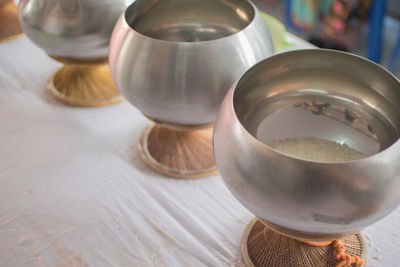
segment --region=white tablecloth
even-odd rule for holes
[[[227,190],[220,176],[190,181],[184,181],[166,178],[152,171],[139,159],[136,147],[140,133],[149,122],[139,112],[127,102],[103,108],[72,108],[59,103],[45,89],[46,81],[61,65],[54,61],[27,39],[27,37],[13,42],[0,44],[0,266],[216,266],[243,266],[240,250],[240,242],[245,226],[253,217]],[[363,231],[369,242],[368,266],[380,266],[391,267],[400,266],[400,209],[387,218]],[[308,46],[294,37],[296,48]]]

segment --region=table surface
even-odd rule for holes
[[[61,65],[54,61],[27,39],[27,37],[16,41],[0,44],[0,266],[244,266],[240,251],[240,241],[246,225],[254,217],[227,190],[220,176],[188,181],[170,179],[152,171],[140,160],[136,148],[140,134],[149,122],[128,102],[101,108],[72,108],[59,103],[45,90],[46,81]],[[399,266],[400,248],[400,208],[384,219],[363,231],[368,243],[368,255],[367,266]],[[296,44],[294,48],[306,48],[311,46],[290,34],[288,38]]]

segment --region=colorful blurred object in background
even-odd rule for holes
[[[367,58],[388,68],[391,72],[400,77],[400,0],[283,0],[253,0],[258,7],[263,11],[285,23],[286,29],[302,38],[311,42],[318,47],[344,50]]]
[[[310,41],[321,47],[332,48],[342,50],[349,50],[354,47],[361,32],[362,26],[366,21],[372,4],[372,0],[297,0],[291,2],[291,18],[294,26],[315,36],[317,36]]]

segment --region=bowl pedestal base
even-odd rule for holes
[[[108,64],[105,60],[93,62],[82,62],[70,61],[53,57],[51,57],[66,64],[50,78],[48,82],[47,87],[54,97],[65,104],[72,106],[87,107],[96,107],[110,105],[123,101],[123,99],[112,80]]]
[[[212,146],[212,129],[211,125],[206,128],[186,128],[182,126],[177,127],[161,123],[155,123],[146,128],[142,134],[139,145],[139,152],[143,160],[153,169],[165,175],[176,178],[185,179],[191,179],[204,177],[213,175],[217,173],[214,158]]]
[[[3,3],[0,3],[0,43],[3,42],[13,40],[23,36],[22,30],[19,23],[18,16],[18,8],[15,3],[11,0]]]
[[[241,248],[244,261],[247,267],[269,267],[267,266],[282,267],[294,266],[299,267],[337,267],[339,262],[335,257],[335,249],[332,244],[326,245],[311,245],[285,236],[275,232],[268,227],[258,218],[254,218],[247,226],[244,234],[242,240]],[[351,256],[357,256],[365,261],[366,255],[366,248],[364,240],[360,234],[353,234],[340,240],[345,247],[345,253]],[[341,265],[339,266],[353,267],[358,265]]]

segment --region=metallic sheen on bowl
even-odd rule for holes
[[[363,58],[342,52],[327,50],[300,50],[276,55],[261,62],[250,69],[234,84],[222,103],[215,126],[214,139],[214,149],[217,166],[228,188],[243,205],[278,231],[299,239],[320,240],[333,240],[349,233],[359,231],[386,216],[400,204],[400,141],[400,81],[383,68]],[[276,151],[267,145],[278,139],[314,137],[346,144],[350,147],[368,155],[365,159],[337,163],[307,161]]]
[[[119,89],[128,101],[148,116],[156,120],[173,124],[194,125],[213,123],[220,103],[234,81],[252,65],[273,54],[273,49],[270,34],[265,22],[256,7],[247,0],[137,0],[128,8],[115,27],[110,45],[110,54],[109,59],[112,75]]]
[[[21,0],[19,6],[19,14],[20,22],[24,32],[33,42],[44,50],[51,56],[79,60],[93,60],[107,57],[109,42],[113,28],[118,18],[131,1],[121,0],[67,0],[63,1],[55,0]]]

